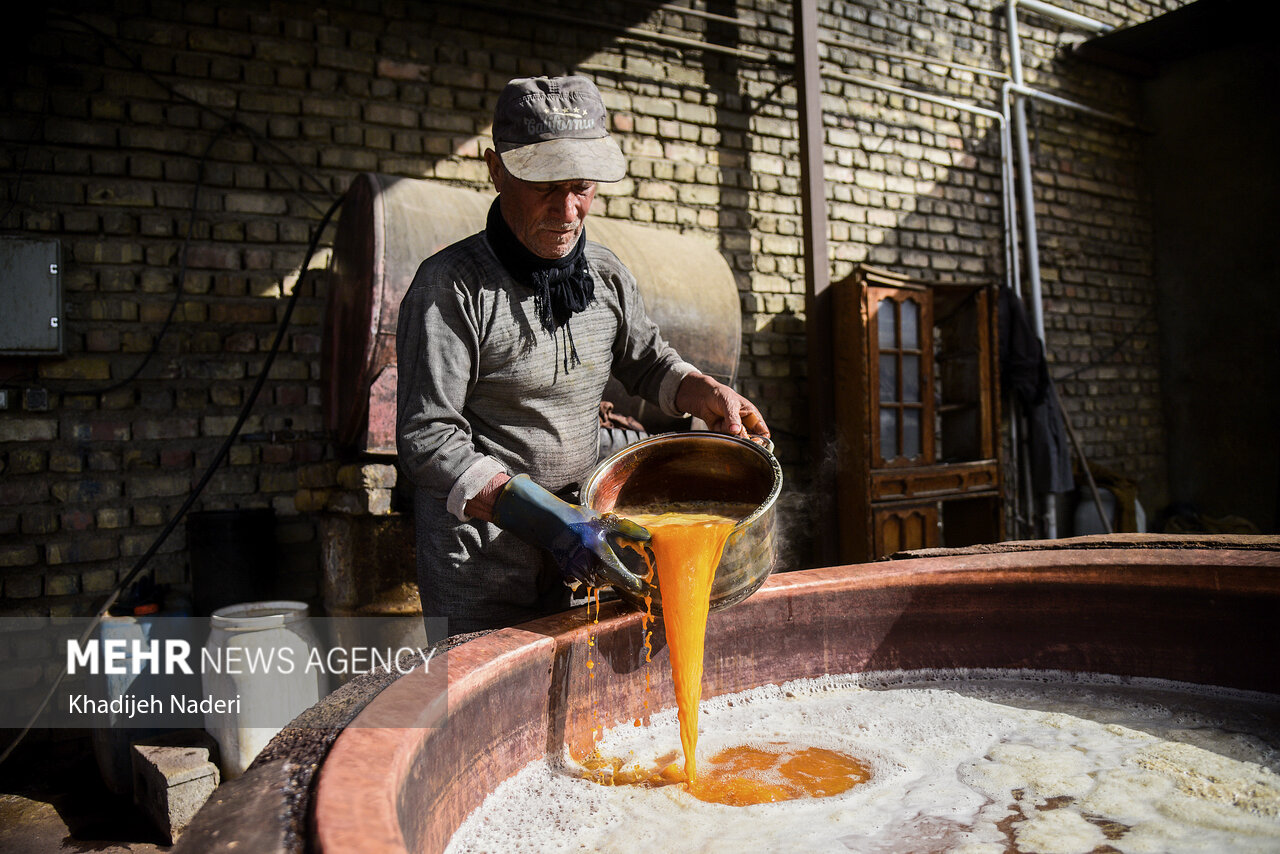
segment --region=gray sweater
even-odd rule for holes
[[[611,372],[631,392],[657,404],[664,412],[676,416],[675,393],[680,381],[695,370],[667,344],[645,312],[634,278],[609,249],[589,241],[584,250],[595,280],[595,301],[552,335],[537,323],[532,290],[516,282],[499,263],[482,232],[447,247],[422,263],[401,304],[397,333],[398,395],[398,450],[401,467],[414,484],[418,578],[425,618],[448,617],[450,634],[511,624],[562,608],[568,599],[555,569],[546,565],[543,554],[493,526],[467,517],[463,506],[497,473],[526,474],[545,489],[560,493],[576,490],[596,464],[599,404]]]

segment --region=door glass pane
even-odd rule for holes
[[[897,380],[897,359],[895,354],[891,353],[886,354],[882,353],[879,357],[879,400],[883,402],[894,402],[898,401]]]
[[[903,423],[903,442],[902,455],[907,458],[915,458],[921,455],[921,409],[907,408],[902,411]]]
[[[920,376],[921,364],[921,358],[917,355],[903,354],[902,359],[902,401],[907,402],[921,402],[921,380]]]
[[[897,439],[898,433],[897,426],[899,411],[891,407],[880,407],[880,451],[882,459],[889,460],[899,456],[898,443]]]
[[[914,300],[907,300],[902,303],[902,349],[920,349],[919,323],[920,305]]]
[[[882,299],[879,304],[877,311],[879,338],[878,344],[881,349],[896,349],[898,345],[896,317],[897,305],[892,299]]]

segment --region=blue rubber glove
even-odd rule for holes
[[[595,586],[608,583],[641,595],[643,581],[623,565],[609,539],[619,538],[644,542],[650,539],[650,533],[640,525],[611,513],[602,514],[583,506],[565,502],[531,480],[528,475],[517,475],[505,484],[494,503],[493,512],[494,524],[528,543],[549,550],[568,582],[580,582]]]

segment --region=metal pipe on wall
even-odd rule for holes
[[[1004,113],[950,98],[864,78],[828,68],[823,72],[829,77],[851,83],[933,103],[960,111],[989,118],[997,124],[1000,143],[1002,211],[1004,218],[1004,241],[1006,268],[1006,282],[1012,287],[1017,287],[1016,245],[1013,224],[1012,171],[1009,154],[1011,145],[1007,117]]]
[[[1017,262],[1017,236],[1015,222],[1016,213],[1013,188],[1012,139],[1009,129],[1009,108],[1007,94],[1002,90],[999,103],[1001,108],[997,120],[1000,137],[1002,205],[1004,218],[1004,240],[1006,255],[1006,281],[1017,294],[1021,292],[1020,272]],[[935,65],[1008,81],[1010,77],[1006,73],[908,52],[896,51],[834,38],[819,39],[824,44],[848,50],[855,50],[918,63],[925,66]],[[849,81],[872,87],[912,96],[967,112],[983,113],[983,108],[953,99],[845,75]],[[839,76],[844,72],[828,72]]]
[[[1007,80],[1010,76],[1004,72],[934,58],[923,55],[893,50],[863,43],[847,41],[839,38],[828,37],[820,39],[821,43],[849,50],[859,51],[883,56],[965,71],[977,75]]]
[[[1097,21],[1037,0],[1007,0],[1006,7],[1010,70],[1010,81],[1002,85],[1002,101],[1007,107],[1012,101],[1012,118],[1018,153],[1018,168],[1023,202],[1024,248],[1027,266],[1027,278],[1033,321],[1038,337],[1047,353],[1038,249],[1038,232],[1035,212],[1029,142],[1025,106],[1027,97],[1033,97],[1110,119],[1114,116],[1057,96],[1053,96],[1025,86],[1017,11],[1019,2],[1029,10],[1069,25],[1095,32],[1105,32],[1111,28]],[[1043,519],[1046,538],[1057,538],[1057,499],[1053,493],[1045,493]]]
[[[1089,17],[1054,6],[1041,0],[1010,0],[1010,5],[1021,4],[1024,8],[1044,16],[1081,29],[1094,31],[1100,34],[1112,30],[1112,27]]]
[[[1017,206],[1016,202],[1013,130],[1017,130],[1017,146],[1021,183],[1027,271],[1033,320],[1038,338],[1044,343],[1045,337],[1036,219],[1025,106],[1025,98],[1037,99],[1129,127],[1136,127],[1128,118],[1026,86],[1022,80],[1021,52],[1016,20],[1016,0],[1010,0],[1010,54],[1018,60],[1012,63],[1012,76],[947,61],[829,38],[822,40],[828,45],[965,71],[1005,80],[1001,88],[999,112],[943,97],[832,71],[826,72],[831,76],[861,85],[916,98],[971,113],[995,118],[1000,129],[1002,201],[1005,225],[1006,283],[1017,293],[1023,293],[1017,249]],[[1105,25],[1036,0],[1021,0],[1024,7],[1074,26],[1100,31],[1108,29]],[[1056,505],[1051,496],[1046,503],[1043,521],[1048,536],[1057,537]],[[1016,416],[1012,421],[1015,458],[1022,432]],[[1027,496],[1032,496],[1029,481],[1024,488]],[[1015,505],[1015,516],[1022,518]]]
[[[1006,285],[1018,294],[1021,288],[1017,249],[1016,211],[1008,98],[1002,89],[1001,110],[997,111],[949,98],[863,78],[830,69],[824,72],[831,77],[871,88],[911,97],[964,112],[991,118],[998,125],[1001,171],[1001,188]],[[1015,485],[1024,480],[1020,475],[1024,467],[1019,464],[1022,436],[1016,416],[1011,419],[1011,437]],[[1021,495],[1032,496],[1028,479],[1026,485],[1013,490],[1013,514],[1016,524],[1021,526],[1025,517],[1021,510]],[[904,54],[898,58],[916,60],[914,56]],[[1029,469],[1024,473],[1029,477]]]
[[[1018,152],[1018,168],[1021,181],[1022,209],[1024,232],[1024,250],[1027,266],[1027,279],[1032,310],[1033,323],[1040,339],[1044,342],[1044,328],[1041,307],[1041,283],[1039,275],[1039,260],[1036,236],[1037,228],[1032,189],[1029,146],[1024,101],[1009,98],[1012,85],[1023,85],[1023,78],[1020,45],[1016,14],[1016,0],[1009,0],[1006,7],[1008,20],[1011,82],[1002,87],[1002,100],[1007,103],[1011,101],[1013,126]]]
[[[793,0],[795,55],[801,174],[801,191],[807,351],[807,384],[811,423],[810,447],[814,483],[822,483],[827,474],[823,469],[830,445],[834,442],[835,402],[831,385],[822,381],[833,368],[833,323],[831,305],[827,207],[823,150],[825,136],[821,105],[822,75],[817,47],[818,17],[816,0]],[[832,565],[837,557],[837,517],[833,500],[815,503],[820,516],[815,527],[814,556],[819,566]]]
[[[525,6],[517,10],[497,4],[481,2],[471,2],[466,5],[468,9],[508,14],[518,11],[521,16],[557,23],[579,26],[620,34],[644,41],[649,41],[672,46],[707,51],[768,64],[781,64],[780,60],[773,55],[640,28],[607,23],[600,20],[591,20],[554,12],[544,11]],[[683,13],[690,10],[681,8],[672,10]]]
[[[1140,126],[1128,117],[1098,109],[1079,102],[1023,85],[1011,83],[1006,87],[1010,93],[1043,101],[1080,112],[1121,125],[1128,128],[1136,129]]]

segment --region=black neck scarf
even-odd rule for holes
[[[594,282],[584,252],[586,239],[584,227],[574,247],[565,257],[558,259],[544,259],[533,253],[520,242],[501,215],[499,198],[492,203],[487,216],[486,235],[498,259],[506,270],[520,283],[534,291],[536,313],[543,328],[551,335],[567,323],[572,315],[587,308],[594,301]]]

